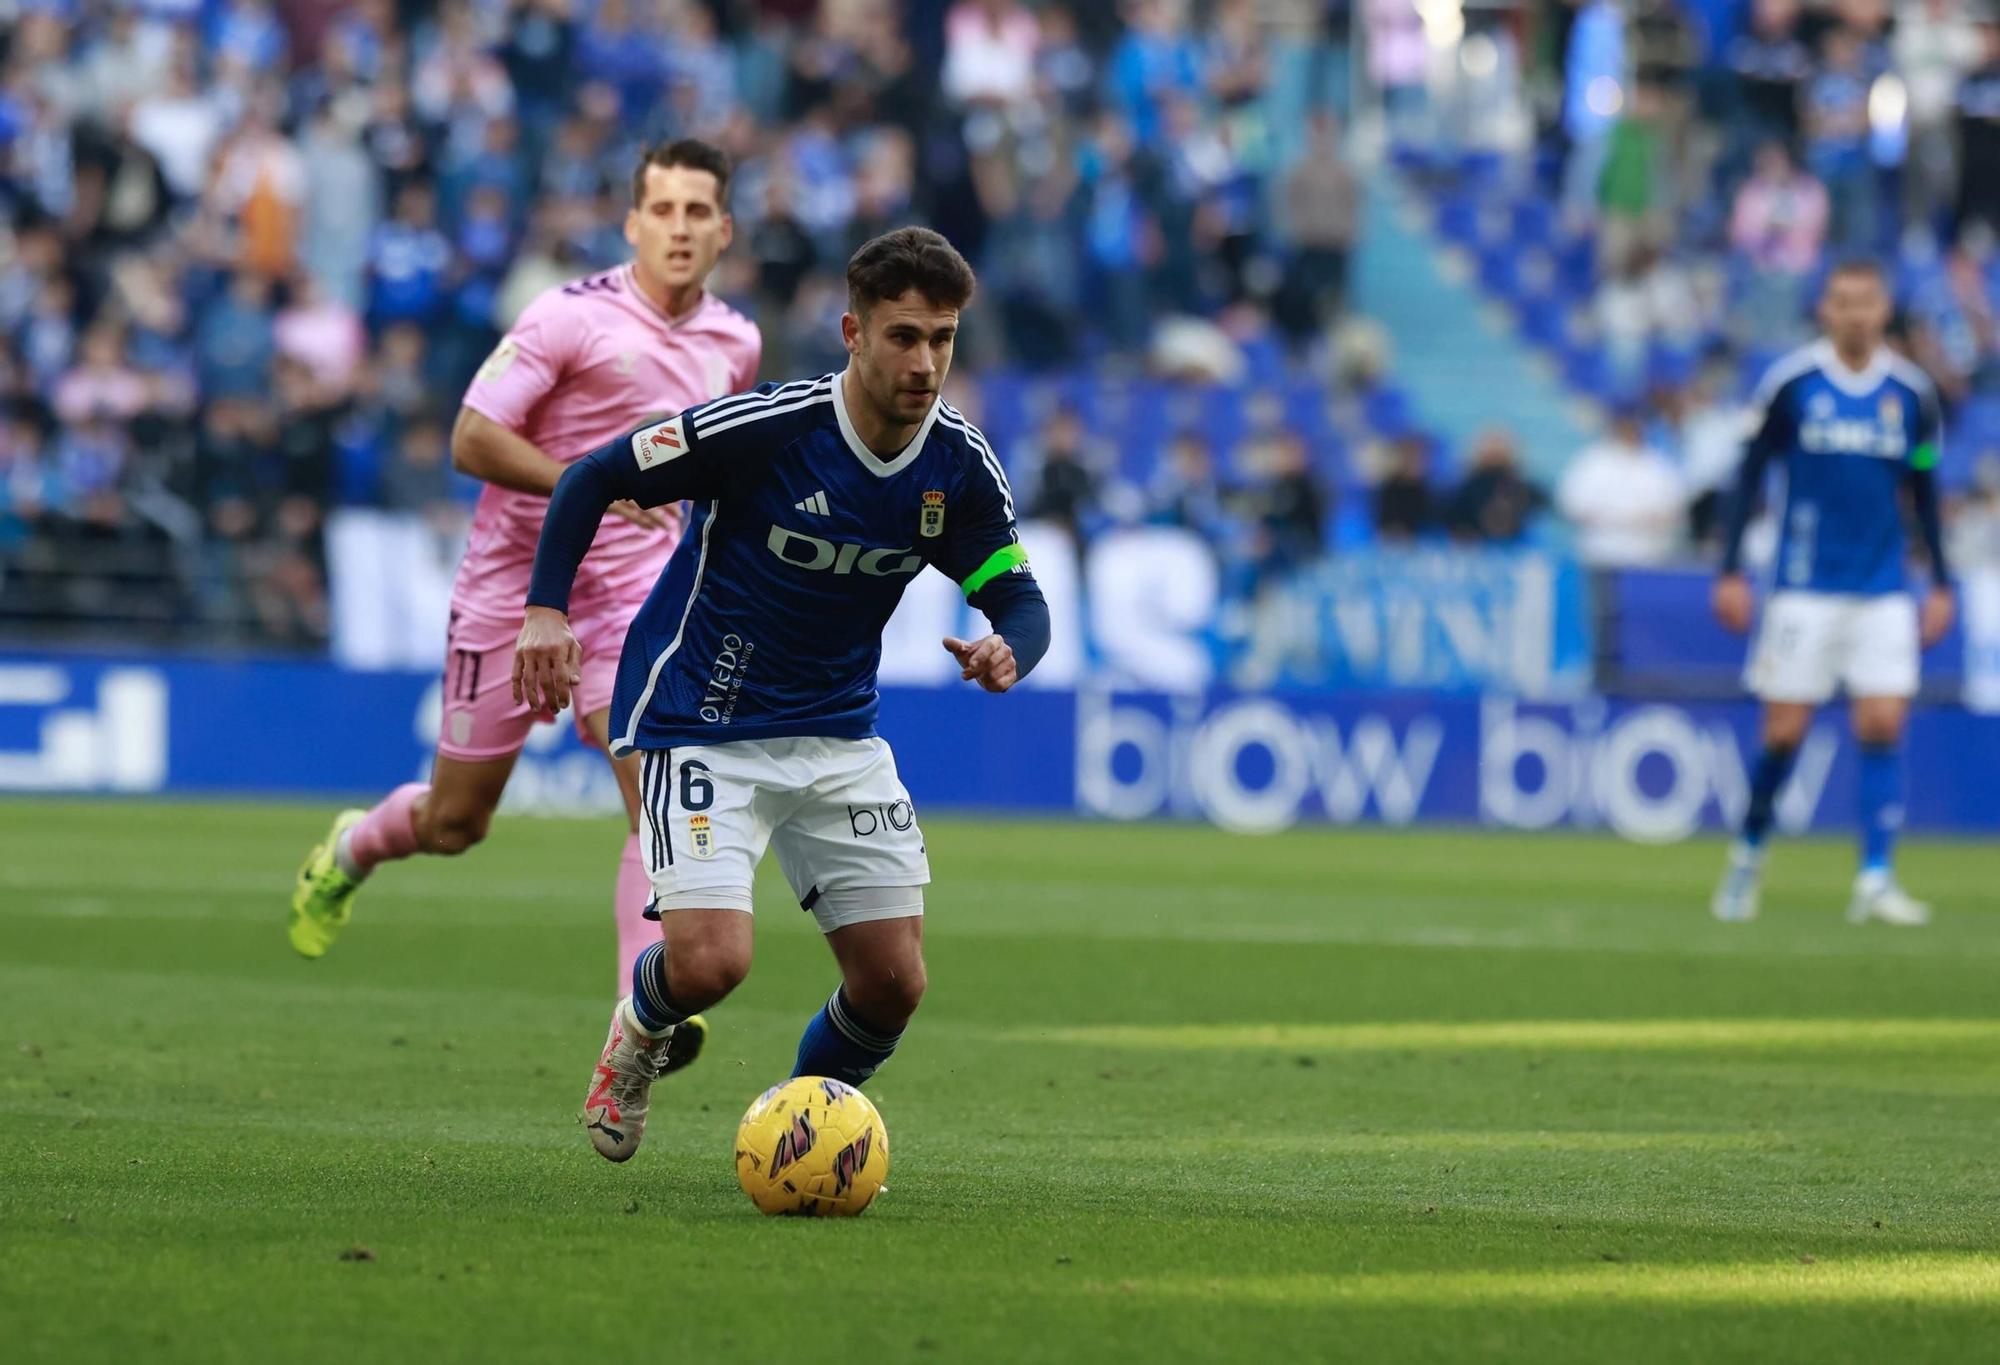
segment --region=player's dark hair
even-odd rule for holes
[[[1830,267],[1826,278],[1828,283],[1843,276],[1869,276],[1886,288],[1888,284],[1887,272],[1879,260],[1868,256],[1853,256],[1839,259]]]
[[[862,317],[878,302],[898,298],[913,289],[934,306],[961,310],[971,300],[977,280],[970,265],[942,234],[923,227],[904,227],[873,238],[854,253],[847,266],[850,311]]]
[[[643,205],[647,172],[655,166],[664,169],[685,168],[709,172],[717,182],[717,206],[728,213],[732,167],[728,154],[715,145],[696,138],[684,138],[648,147],[635,168],[632,179],[632,201],[635,208]]]

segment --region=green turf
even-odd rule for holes
[[[1256,841],[1188,828],[931,821],[931,994],[903,1052],[871,1087],[893,1135],[889,1189],[859,1222],[762,1220],[735,1188],[728,1147],[741,1107],[787,1069],[797,1030],[833,982],[812,926],[767,882],[756,972],[720,1012],[710,1055],[670,1083],[639,1158],[620,1168],[595,1158],[573,1120],[607,1017],[614,825],[507,820],[472,857],[391,867],[364,894],[350,935],[320,964],[294,960],[281,932],[291,870],[326,814],[294,807],[0,804],[0,1358],[11,1360],[1117,1360],[1900,1361],[1991,1358],[2000,1309],[2000,858],[1979,845],[1911,847],[1905,877],[1942,909],[1932,930],[1851,929],[1841,921],[1850,853],[1834,843],[1781,848],[1763,921],[1720,927],[1703,909],[1719,847],[1636,848],[1590,838],[1313,832]]]

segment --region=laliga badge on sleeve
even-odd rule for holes
[[[640,470],[647,470],[670,461],[685,453],[686,443],[683,427],[684,415],[678,415],[666,421],[633,433],[631,441],[636,461]]]

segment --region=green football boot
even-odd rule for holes
[[[361,883],[341,870],[334,854],[341,835],[365,817],[365,809],[349,809],[338,814],[325,840],[312,848],[300,869],[292,898],[288,933],[292,945],[299,954],[312,960],[323,956],[350,919],[352,900]]]

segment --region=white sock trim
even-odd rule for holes
[[[358,882],[366,879],[369,870],[360,868],[351,851],[350,845],[355,826],[351,825],[339,833],[335,842],[334,859],[341,872],[351,880]]]

